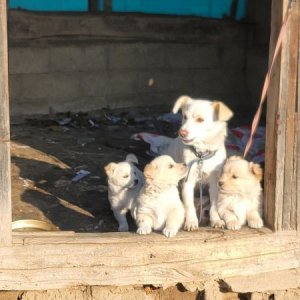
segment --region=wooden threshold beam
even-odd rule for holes
[[[68,233],[66,235],[41,233],[33,234],[14,234],[13,247],[0,247],[0,290],[41,290],[68,287],[78,285],[109,285],[116,286],[149,284],[165,286],[181,283],[205,282],[209,280],[225,280],[242,275],[251,276],[281,271],[289,271],[299,267],[300,249],[300,240],[295,231],[280,233],[272,233],[269,229],[255,230],[245,229],[239,232],[204,229],[193,233],[181,232],[174,238],[168,239],[160,234],[153,234],[146,236],[139,236],[133,233],[82,234]]]

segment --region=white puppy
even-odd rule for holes
[[[262,190],[260,182],[262,179],[263,172],[261,167],[257,164],[245,160],[237,156],[232,156],[225,163],[222,175],[219,181],[219,194],[217,204],[217,208],[221,218],[225,221],[226,228],[234,230],[240,229],[247,222],[248,226],[252,228],[260,228],[263,226],[262,213],[262,198],[263,200]]]
[[[105,166],[105,172],[107,176],[108,182],[108,198],[110,202],[111,208],[117,221],[119,225],[118,231],[128,231],[128,223],[126,217],[127,212],[130,210],[132,215],[136,200],[136,199],[144,183],[143,173],[134,165],[138,163],[136,156],[132,154],[128,154],[126,157],[126,161],[118,163],[114,163],[112,162]]]
[[[198,229],[198,221],[194,204],[194,188],[198,182],[209,184],[209,193],[211,206],[210,209],[210,222],[213,227],[217,227],[222,224],[216,208],[216,204],[218,192],[218,182],[226,155],[225,143],[225,139],[227,132],[227,121],[233,116],[232,112],[226,105],[219,101],[195,100],[187,96],[181,96],[175,103],[173,109],[173,113],[177,113],[180,109],[182,112],[182,125],[179,131],[179,137],[173,140],[168,148],[167,153],[177,162],[184,162],[190,169],[187,178],[183,181],[182,188],[182,196],[185,207],[185,229],[189,231]]]
[[[181,202],[177,186],[179,181],[186,175],[187,167],[183,164],[176,164],[171,157],[166,155],[162,155],[154,159],[150,164],[146,165],[144,172],[145,180],[145,185],[141,191],[137,200],[136,221],[138,227],[137,232],[139,234],[147,234],[151,233],[152,229],[162,231],[166,237],[174,237],[183,224],[184,220],[184,208]]]

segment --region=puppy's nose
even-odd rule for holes
[[[179,130],[179,135],[183,138],[187,137],[188,133],[188,132],[189,131],[183,129]]]
[[[135,179],[134,182],[135,185],[138,184],[139,181],[137,180],[139,179]]]

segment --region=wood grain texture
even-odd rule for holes
[[[295,151],[296,137],[296,102],[297,94],[298,72],[298,62],[299,42],[298,44],[299,20],[298,4],[296,1],[291,3],[290,14],[290,20],[287,26],[288,30],[287,31],[286,45],[284,53],[287,63],[282,71],[282,86],[285,85],[281,97],[286,99],[286,103],[284,109],[286,111],[285,140],[285,150],[284,173],[283,199],[282,222],[282,230],[296,230],[295,208],[297,187],[296,186],[296,179],[297,155]]]
[[[283,39],[281,50],[281,54],[278,58],[273,71],[268,97],[267,112],[266,145],[265,186],[265,223],[275,230],[295,230],[296,226],[297,218],[296,214],[297,210],[297,186],[296,181],[298,148],[296,135],[298,123],[296,115],[296,107],[298,76],[299,42],[299,0],[296,0],[291,3],[290,17],[287,27],[286,33]],[[275,46],[282,22],[283,17],[287,11],[288,1],[286,0],[272,1],[272,14],[270,48],[270,61],[272,60]]]
[[[8,84],[8,61],[7,38],[7,34],[6,1],[0,1],[0,245],[10,245],[12,240],[11,229],[11,220],[12,216],[11,209],[11,182],[10,159],[10,142],[9,107]]]
[[[300,231],[300,82],[299,78],[300,66],[300,55],[298,52],[298,75],[297,96],[296,117],[296,122],[297,120],[296,127],[297,128],[296,132],[297,138],[296,136],[297,141],[296,146],[296,151],[295,151],[297,159],[296,174],[296,205],[295,209],[296,217],[296,226],[298,231]],[[300,31],[298,31],[298,51],[300,51]],[[298,1],[298,15],[300,12],[300,1]],[[300,22],[299,19],[298,22]]]
[[[275,208],[276,204],[274,200],[275,198],[276,177],[277,173],[276,164],[276,146],[277,138],[276,140],[277,128],[277,115],[280,81],[280,73],[281,69],[280,67],[281,55],[279,52],[278,58],[274,65],[273,71],[271,75],[270,87],[268,93],[266,123],[265,164],[264,187],[265,198],[264,207],[264,218],[267,225],[273,229],[276,229],[275,222]],[[282,13],[283,1],[279,0],[277,1],[272,1],[271,24],[271,33],[269,51],[269,66],[273,58],[276,43],[282,23]]]
[[[0,290],[36,290],[69,287],[76,285],[123,285],[148,284],[168,286],[180,282],[184,283],[203,282],[241,276],[251,276],[271,272],[294,269],[299,266],[300,250],[300,240],[295,231],[274,234],[266,230],[247,230],[238,233],[218,230],[214,233],[203,230],[195,233],[180,232],[175,238],[168,239],[160,234],[152,234],[148,236],[140,236],[130,233],[119,233],[84,235],[42,237],[32,235],[28,241],[28,233],[23,238],[24,244],[20,243],[21,235],[17,237],[12,247],[0,247]]]

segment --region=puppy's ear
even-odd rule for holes
[[[126,157],[126,161],[129,162],[136,164],[138,164],[138,160],[136,156],[133,154],[128,154]]]
[[[249,166],[250,170],[255,177],[256,177],[258,181],[261,181],[263,176],[263,169],[259,166],[261,165],[251,162],[250,161]]]
[[[177,113],[182,107],[187,105],[193,101],[189,96],[182,96],[178,98],[175,103],[172,110],[173,113]]]
[[[104,167],[104,170],[107,176],[111,176],[115,169],[117,164],[112,162],[110,163]]]
[[[222,121],[227,121],[233,116],[233,112],[222,102],[220,101],[213,101],[212,105],[213,105],[215,113],[215,116],[217,120]]]
[[[154,177],[155,170],[156,168],[150,163],[151,164],[147,164],[144,169],[144,175],[146,179],[153,179]]]

